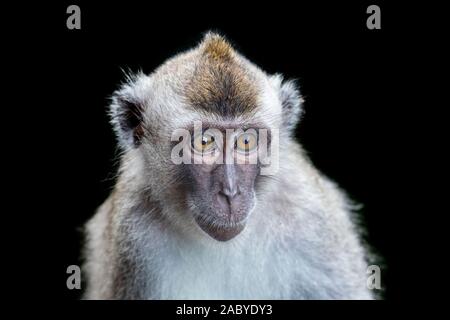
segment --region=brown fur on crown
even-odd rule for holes
[[[221,36],[216,34],[208,33],[203,40],[202,44],[203,48],[202,49],[202,53],[217,61],[217,62],[231,60],[234,54],[233,49],[229,43]]]
[[[195,108],[225,116],[234,116],[253,111],[257,105],[257,91],[249,75],[240,62],[234,50],[228,42],[222,37],[216,34],[208,33],[198,48],[200,52],[200,58],[192,76],[185,90],[185,94],[190,105]]]

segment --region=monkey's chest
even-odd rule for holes
[[[192,251],[177,255],[160,262],[159,267],[163,272],[158,279],[151,287],[153,291],[151,295],[161,299],[279,299],[289,297],[290,289],[286,284],[292,283],[292,276],[282,263],[274,257],[268,257],[263,253],[251,252],[241,252],[237,254],[225,252],[195,252]]]

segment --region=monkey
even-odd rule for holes
[[[196,46],[169,59],[150,74],[139,73],[127,76],[126,81],[113,93],[109,110],[110,118],[121,152],[117,180],[111,194],[86,224],[83,269],[87,285],[83,299],[374,299],[375,295],[366,286],[369,251],[363,243],[361,232],[354,218],[354,205],[337,184],[316,169],[294,137],[294,132],[303,113],[304,101],[295,80],[285,80],[281,74],[270,75],[238,52],[228,39],[216,32],[207,32]],[[269,155],[278,154],[277,167],[262,175],[263,169],[269,165],[253,154],[260,148],[259,132],[266,132]],[[177,154],[203,161],[177,163],[173,160],[174,148],[182,142],[184,147]],[[179,129],[185,130],[183,136],[173,140],[173,133]],[[203,127],[195,135],[194,124],[197,120]],[[228,130],[232,131],[228,139],[221,134]],[[230,161],[217,161],[221,156]],[[235,160],[244,156],[244,162]]]

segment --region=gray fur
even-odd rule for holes
[[[300,115],[302,98],[292,82],[283,82],[281,76],[270,76],[234,51],[226,52],[226,59],[233,59],[233,72],[243,72],[239,79],[250,79],[256,96],[245,100],[259,103],[253,109],[226,119],[203,108],[195,109],[184,95],[191,75],[198,71],[198,65],[204,58],[205,43],[212,40],[221,41],[219,36],[210,33],[199,46],[169,60],[151,75],[140,74],[122,86],[115,96],[125,96],[141,106],[142,114],[140,126],[144,128],[140,145],[132,142],[134,128],[125,128],[119,125],[122,105],[116,97],[111,108],[112,121],[123,152],[117,183],[111,195],[87,224],[84,273],[87,277],[86,299],[372,299],[372,292],[366,288],[366,254],[351,218],[351,207],[342,191],[315,169],[305,156],[301,146],[290,137]],[[232,121],[244,124],[254,120],[264,123],[268,128],[280,128],[280,170],[271,177],[262,177],[256,190],[256,204],[249,217],[245,228],[237,237],[225,242],[216,241],[203,232],[195,222],[184,196],[176,166],[170,160],[170,134],[174,129],[182,128],[198,119],[222,123]],[[220,46],[208,50],[224,50]],[[213,52],[220,59],[221,53]]]

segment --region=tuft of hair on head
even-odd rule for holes
[[[206,56],[214,60],[219,61],[225,61],[230,60],[235,56],[234,50],[230,43],[222,36],[216,33],[209,31],[205,35],[200,45],[201,52]]]
[[[208,32],[200,43],[196,49],[199,56],[198,62],[192,76],[189,85],[185,86],[184,93],[190,106],[195,109],[220,115],[226,117],[239,115],[252,112],[255,108],[257,104],[257,94],[255,86],[242,64],[238,54],[224,37],[216,33]]]

